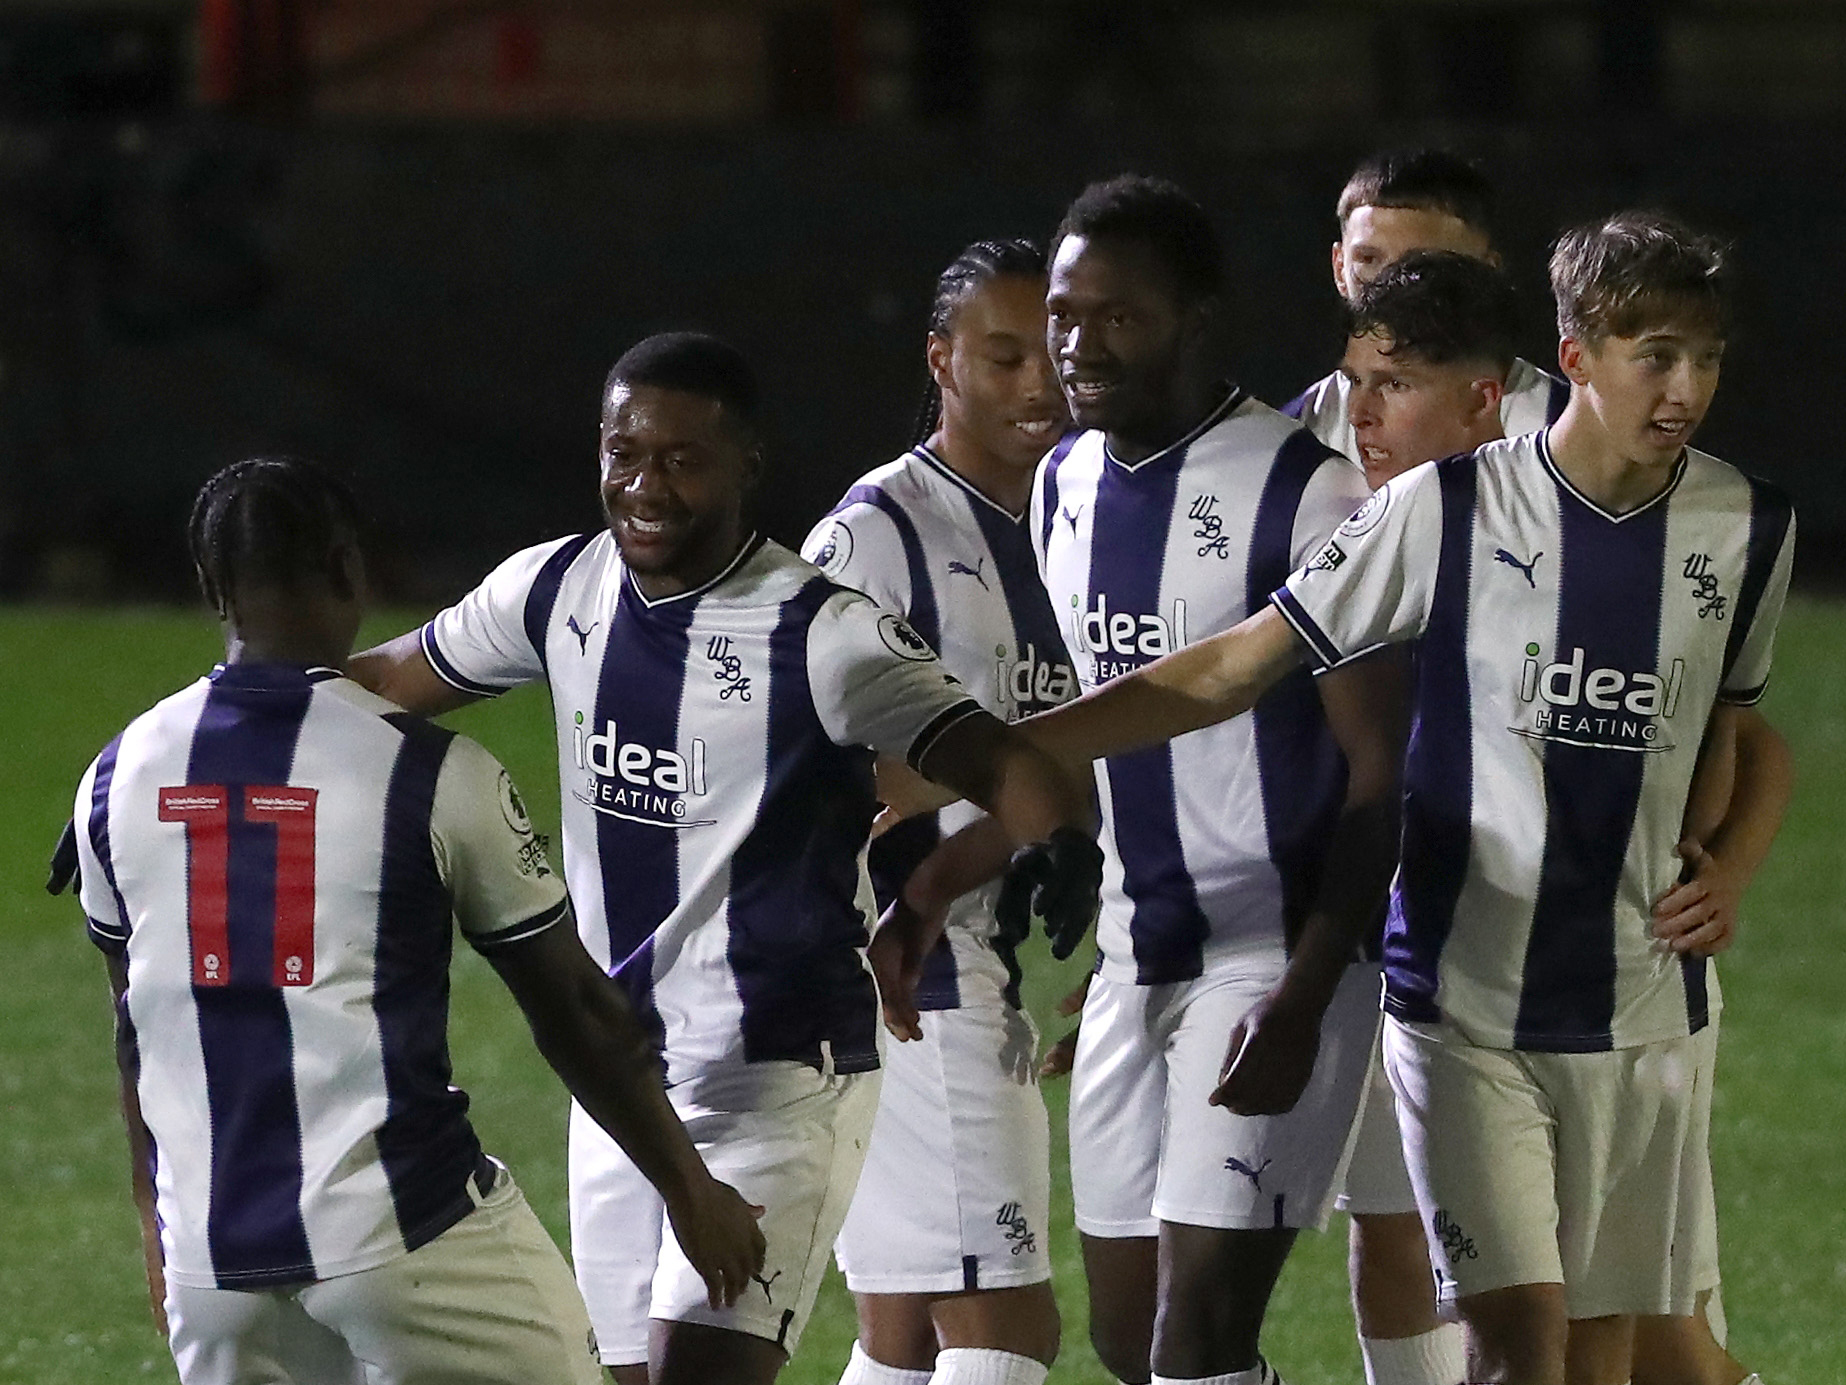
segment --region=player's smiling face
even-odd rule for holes
[[[1074,420],[1081,428],[1105,430],[1119,454],[1126,451],[1117,440],[1132,444],[1145,455],[1197,420],[1176,417],[1186,409],[1186,367],[1203,334],[1209,307],[1184,304],[1171,274],[1152,249],[1130,240],[1069,235],[1059,245],[1049,274],[1047,343]]]
[[[1384,268],[1413,251],[1451,251],[1496,263],[1497,257],[1486,234],[1450,213],[1424,208],[1358,206],[1351,211],[1342,225],[1342,236],[1332,247],[1333,276],[1340,294],[1349,301],[1355,299],[1361,287],[1375,279]]]
[[[967,434],[983,452],[1018,470],[1030,470],[1057,440],[1069,422],[1068,412],[1046,349],[1045,282],[1013,273],[985,280],[954,309],[948,338],[931,333],[927,354],[932,374],[942,391],[944,428]]]
[[[743,505],[759,463],[757,449],[717,400],[689,392],[653,386],[616,383],[605,397],[600,452],[602,501],[612,535],[644,594],[656,599],[696,587],[715,576],[735,555],[743,539]]]
[[[1422,462],[1466,452],[1500,433],[1498,410],[1502,387],[1491,367],[1469,362],[1430,363],[1408,353],[1392,351],[1392,338],[1378,331],[1349,338],[1340,369],[1349,383],[1348,414],[1367,481],[1374,489]]]
[[[1718,384],[1724,341],[1709,328],[1690,321],[1650,327],[1633,336],[1608,336],[1593,347],[1567,338],[1560,345],[1560,364],[1573,383],[1583,387],[1587,400],[1611,447],[1623,461],[1644,466],[1670,467],[1693,437],[1709,409]]]

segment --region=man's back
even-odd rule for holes
[[[224,1288],[305,1282],[380,1264],[437,1236],[474,1206],[467,1185],[483,1160],[460,1092],[451,1087],[446,1035],[451,928],[456,916],[479,948],[514,941],[553,924],[569,909],[504,771],[477,745],[411,717],[326,669],[232,663],[156,706],[106,748],[78,790],[85,909],[97,945],[127,955],[126,1009],[139,1055],[138,1101],[154,1142],[154,1178],[170,1280]]]

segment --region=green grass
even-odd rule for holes
[[[215,633],[202,617],[174,611],[83,612],[0,610],[0,788],[8,820],[0,864],[0,1381],[53,1385],[175,1378],[148,1318],[113,1085],[106,984],[72,903],[42,894],[43,865],[83,765],[132,715],[201,672],[217,654]],[[1724,962],[1727,1008],[1714,1140],[1733,1350],[1775,1385],[1846,1380],[1846,955],[1846,858],[1835,829],[1846,785],[1846,607],[1798,600],[1785,620],[1776,683],[1766,710],[1794,744],[1802,779],[1784,836],[1748,903],[1742,943]],[[564,1099],[487,968],[461,949],[452,1032],[458,1079],[472,1094],[483,1141],[508,1161],[554,1234],[564,1235]],[[1361,1378],[1345,1297],[1341,1222],[1326,1236],[1304,1235],[1273,1306],[1265,1348],[1294,1385],[1343,1385]],[[556,779],[544,693],[529,689],[454,719],[502,757],[525,789],[540,825],[556,825]],[[1086,1343],[1086,1305],[1059,1148],[1052,1235],[1066,1347],[1052,1378],[1061,1385],[1107,1380]],[[835,1276],[785,1380],[800,1384],[835,1380],[854,1332],[850,1304]],[[1076,973],[1036,964],[1027,996],[1047,1033],[1062,1032],[1049,1007]],[[1064,1088],[1047,1089],[1061,1144]],[[398,616],[367,633],[390,634],[410,621]]]

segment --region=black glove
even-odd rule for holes
[[[1000,939],[1022,939],[1029,934],[1033,914],[1043,918],[1054,958],[1064,960],[1072,954],[1096,915],[1103,865],[1102,851],[1090,836],[1074,827],[1057,828],[1046,841],[1024,847],[1013,855],[995,908]]]
[[[78,848],[74,820],[67,820],[51,857],[46,892],[55,895],[62,893],[77,880],[79,869]]]

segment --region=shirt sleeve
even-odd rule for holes
[[[1738,705],[1751,705],[1761,700],[1767,688],[1776,633],[1785,603],[1792,567],[1796,525],[1793,511],[1789,508],[1783,535],[1758,601],[1742,636],[1736,657],[1731,660],[1719,693],[1719,700]],[[1746,571],[1745,584],[1751,579]]]
[[[1427,625],[1440,555],[1442,497],[1436,465],[1427,462],[1375,491],[1334,533],[1270,598],[1309,648],[1315,661],[1325,667],[1335,666],[1386,642],[1416,638]]]
[[[802,556],[819,568],[831,581],[865,594],[885,609],[908,616],[913,595],[908,562],[901,537],[889,518],[871,504],[854,503],[819,521],[802,547]]]
[[[107,953],[119,954],[126,948],[131,931],[126,906],[116,886],[112,862],[107,858],[109,801],[107,793],[99,800],[94,793],[100,760],[91,763],[81,780],[74,799],[73,816],[79,863],[79,900],[86,917],[88,936],[97,947]]]
[[[457,923],[472,945],[483,953],[529,937],[572,919],[564,885],[549,864],[544,841],[534,831],[523,802],[507,771],[477,742],[458,736],[451,742],[437,781],[431,821],[432,841],[439,869],[450,889]]]
[[[457,603],[438,613],[421,631],[421,645],[433,669],[443,679],[464,692],[488,697],[544,677],[542,651],[534,641],[543,642],[544,630],[529,631],[526,616],[534,585],[550,560],[581,539],[572,537],[526,549],[505,560]]]
[[[1291,565],[1296,570],[1303,568],[1321,551],[1336,529],[1364,506],[1371,493],[1362,471],[1337,453],[1328,457],[1310,478],[1297,509],[1292,536]]]
[[[866,746],[880,753],[904,758],[914,769],[942,733],[955,723],[984,711],[903,619],[855,591],[839,591],[822,606],[809,626],[807,658],[810,689],[816,713],[828,735],[836,744]]]

